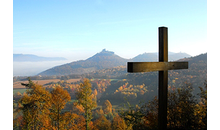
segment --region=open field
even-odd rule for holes
[[[22,94],[27,91],[26,90],[25,88],[15,88],[17,89],[13,89],[13,94],[17,94],[15,93],[20,92]]]
[[[52,82],[57,82],[61,80],[59,79],[51,79],[47,80],[31,80],[35,83],[39,83],[38,84],[42,85]],[[19,81],[13,82],[13,88],[16,89],[14,88],[18,89],[21,88],[25,88],[25,86],[22,86],[21,83],[28,83],[28,79],[27,81]],[[81,79],[71,79],[67,80],[67,82],[76,82],[80,80]]]

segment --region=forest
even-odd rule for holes
[[[76,129],[83,130],[154,130],[158,129],[157,119],[158,117],[158,99],[155,93],[157,93],[157,89],[143,83],[137,84],[128,81],[128,79],[89,79],[83,78],[79,81],[73,83],[65,80],[61,80],[57,82],[51,82],[43,86],[35,83],[29,78],[27,83],[22,83],[22,85],[26,87],[26,91],[23,93],[18,92],[13,95],[13,128],[16,130],[62,130]],[[196,86],[186,82],[177,85],[173,84],[169,85],[168,98],[167,125],[169,130],[203,130],[207,129],[207,84],[205,80],[203,86]],[[199,91],[195,92],[195,88],[193,86],[199,88]]]

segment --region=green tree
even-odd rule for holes
[[[84,79],[84,82],[80,84],[80,86],[76,93],[76,97],[78,100],[78,104],[82,105],[84,108],[85,112],[86,128],[88,130],[89,128],[89,124],[92,118],[92,109],[96,107],[97,105],[95,100],[93,99],[95,98],[93,94],[92,95],[91,84],[88,79]]]
[[[23,83],[20,84],[24,86],[28,89],[30,89],[35,85],[34,82],[33,83],[30,77],[28,77],[28,83],[27,84]],[[29,92],[28,90],[27,92]]]

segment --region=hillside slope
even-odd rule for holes
[[[158,57],[156,53],[147,53],[141,54],[131,59],[124,59],[110,51],[106,51],[104,48],[102,51],[89,58],[85,60],[83,60],[77,61],[62,65],[51,68],[40,73],[37,75],[43,75],[41,76],[48,75],[46,76],[58,75],[56,76],[63,75],[80,74],[84,74],[93,72],[99,70],[116,67],[119,66],[126,66],[128,61],[141,62],[149,62],[158,61]],[[185,53],[169,53],[169,56],[171,60],[176,60],[181,58],[188,57],[189,55]]]
[[[178,70],[169,70],[169,84],[172,85],[176,85],[181,84],[184,82],[185,82],[193,83],[193,85],[198,86],[202,86],[204,82],[207,78],[207,53],[193,57],[185,58],[176,61],[188,61],[188,69]],[[93,78],[109,77],[110,78],[122,78],[126,79],[134,84],[139,84],[143,83],[150,86],[157,86],[157,84],[158,76],[157,78],[158,72],[138,73],[127,73],[127,71],[126,66],[120,66],[118,67],[111,68],[99,70],[88,74],[87,75]]]
[[[157,62],[158,60],[158,53],[145,53],[141,54],[131,59],[131,61],[136,62]],[[186,53],[177,53],[169,52],[168,55],[169,61],[174,61],[178,60],[182,58],[186,58],[190,57],[190,55]]]
[[[91,57],[85,60],[84,60],[73,62],[59,66],[54,67],[43,72],[39,73],[39,75],[63,75],[78,74],[82,74],[87,73],[98,70],[102,69],[115,67],[117,66],[126,65],[126,62],[129,60],[120,57],[113,52],[107,51],[104,49],[99,53],[98,53]]]

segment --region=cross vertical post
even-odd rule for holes
[[[166,27],[159,27],[159,62],[128,62],[127,65],[127,72],[132,73],[146,72],[159,71],[158,82],[159,86],[158,89],[158,97],[159,95],[158,102],[159,107],[158,110],[158,124],[159,130],[166,130],[167,128],[167,112],[168,92],[168,70],[187,69],[188,69],[188,62],[168,62],[168,28]]]
[[[159,105],[158,112],[158,124],[159,130],[166,130],[167,128],[167,102],[168,84],[168,70],[162,70],[164,71],[159,71],[159,77],[158,81],[159,87],[158,94],[159,98],[158,101]],[[167,27],[159,27],[159,62],[168,62],[168,31]]]

